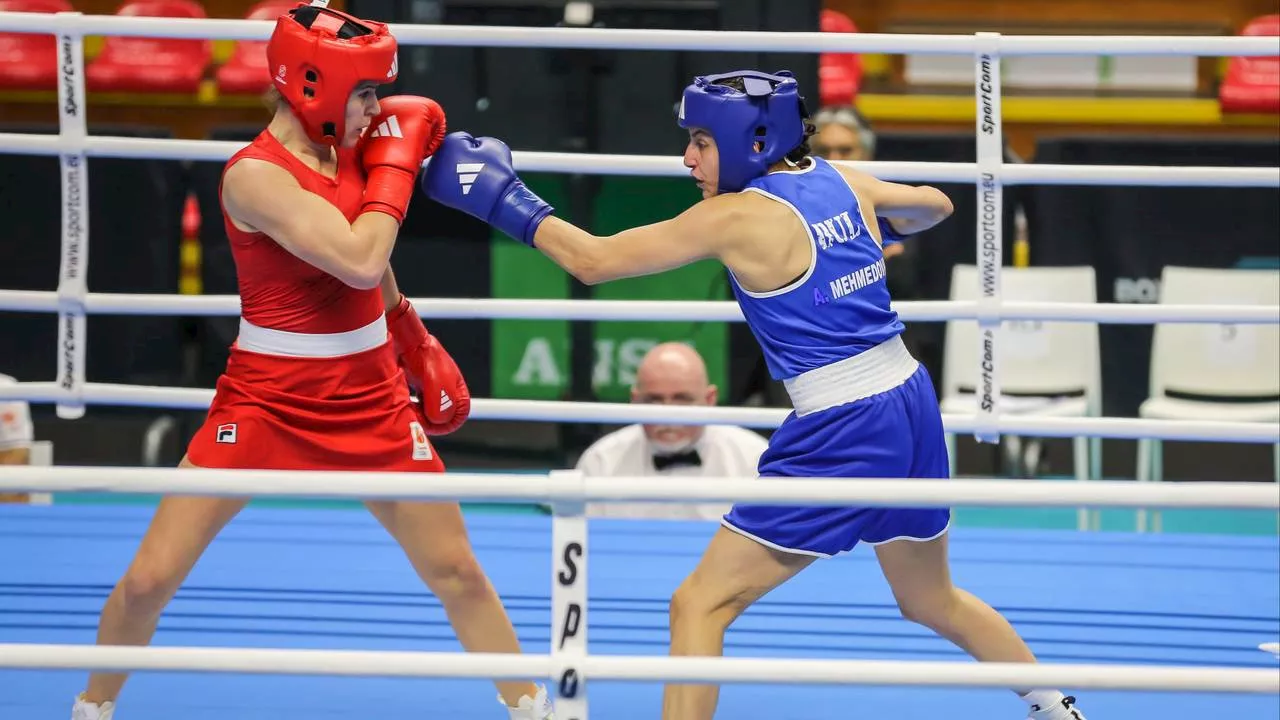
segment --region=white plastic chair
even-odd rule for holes
[[[1275,423],[1280,423],[1280,325],[1181,324],[1168,322],[1154,327],[1150,367],[1149,398],[1138,407],[1140,418]],[[1165,267],[1162,273],[1160,300],[1161,304],[1230,305],[1277,305],[1280,301],[1280,270],[1213,269]],[[1144,438],[1138,444],[1137,481],[1160,481],[1162,477],[1162,440]],[[1138,510],[1137,531],[1146,531],[1148,510]],[[1275,446],[1275,481],[1280,484],[1280,445]],[[1153,530],[1161,530],[1161,514],[1151,512]]]
[[[1098,417],[1101,413],[1102,396],[1098,328],[1096,323],[1006,321],[1002,325],[998,348],[1002,414],[1048,417]],[[1095,272],[1091,266],[1002,268],[1002,297],[1006,300],[1049,302],[1096,302]],[[979,376],[977,358],[979,331],[976,321],[964,320],[947,322],[941,404],[942,412],[970,415],[977,411],[976,389]],[[1073,464],[1077,481],[1101,478],[1101,443],[1099,438],[1078,437],[1073,440]],[[973,265],[958,265],[953,268],[951,296],[953,300],[976,300],[979,294],[977,268]],[[1078,510],[1078,528],[1085,531],[1091,527],[1091,515],[1085,507]],[[946,435],[953,476],[955,472],[955,435]],[[1020,438],[1010,437],[1010,442],[1020,442]]]

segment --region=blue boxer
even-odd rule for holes
[[[940,412],[930,377],[901,342],[903,326],[890,304],[883,247],[944,220],[954,209],[949,198],[936,188],[885,182],[847,166],[838,167],[810,153],[808,142],[814,131],[793,74],[749,70],[695,78],[681,95],[677,117],[690,136],[682,158],[704,199],[673,218],[600,237],[554,215],[554,209],[525,186],[513,169],[511,151],[502,141],[456,133],[446,137],[424,173],[423,187],[432,199],[472,215],[541,252],[584,283],[593,284],[660,272],[706,259],[716,259],[726,267],[737,302],[764,355],[771,376],[784,383],[795,410],[774,433],[758,467],[763,477],[944,478],[949,473]],[[948,567],[949,508],[739,505],[726,515],[697,566],[674,593],[671,602],[671,654],[687,657],[722,654],[726,629],[748,606],[819,559],[849,550],[859,542],[876,545],[876,557],[905,615],[955,642],[976,659],[1000,662],[1033,662],[1032,653],[1003,618],[974,595],[954,587]],[[718,698],[716,687],[673,682],[664,693],[663,720],[712,720]],[[1085,720],[1072,698],[1053,688],[1013,688],[1027,704],[1030,720]]]

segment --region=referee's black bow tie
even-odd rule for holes
[[[668,468],[686,466],[701,466],[701,457],[696,450],[691,450],[686,452],[670,455],[653,455],[653,461],[655,470],[661,471]]]

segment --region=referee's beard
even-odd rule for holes
[[[699,426],[646,425],[644,429],[649,443],[655,454],[662,455],[670,455],[684,452],[692,448],[702,437],[705,428]]]

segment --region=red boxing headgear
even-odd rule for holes
[[[390,83],[398,76],[397,43],[386,24],[365,20],[319,5],[301,3],[279,18],[267,46],[267,59],[273,74],[273,83],[300,121],[312,142],[328,145],[339,145],[346,132],[345,122],[348,98],[361,82]]]

